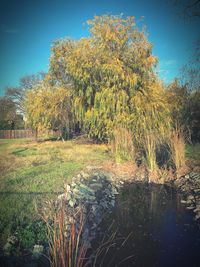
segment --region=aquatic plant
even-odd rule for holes
[[[82,235],[84,226],[84,220],[83,215],[80,210],[76,211],[73,216],[66,211],[66,206],[63,201],[61,205],[54,213],[53,217],[44,215],[43,218],[46,223],[47,227],[47,233],[50,252],[50,262],[52,267],[79,267],[84,266],[85,262],[86,255],[88,248],[87,243],[82,239]]]
[[[175,166],[177,171],[182,167],[186,166],[185,165],[185,139],[183,131],[180,129],[175,129],[177,130],[173,130],[171,133],[169,144],[171,153],[171,157]]]

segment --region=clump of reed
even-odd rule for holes
[[[177,171],[181,169],[179,168],[185,167],[185,138],[183,130],[179,129],[176,129],[171,132],[171,133],[169,141],[169,144],[171,155],[172,160],[175,166]]]
[[[119,162],[126,160],[131,161],[135,161],[135,150],[132,135],[131,131],[127,129],[128,128],[121,126],[117,126],[119,127],[115,127],[112,133],[112,137],[110,142],[111,146],[111,150],[112,152],[115,156],[116,161]]]
[[[49,246],[50,256],[50,262],[52,267],[80,267],[85,266],[86,260],[86,254],[88,250],[88,244],[83,240],[82,236],[84,228],[84,220],[82,212],[80,210],[76,211],[73,215],[67,210],[65,201],[61,205],[55,209],[54,209],[53,213],[47,209],[45,213],[42,217],[46,223],[47,227],[47,233]]]
[[[156,154],[156,148],[157,142],[154,135],[152,134],[150,134],[146,136],[146,137],[143,141],[143,145],[145,152],[147,165],[150,171],[153,171],[157,169]]]

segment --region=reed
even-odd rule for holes
[[[73,217],[66,209],[66,205],[63,204],[54,212],[53,217],[49,216],[43,216],[43,220],[46,222],[48,235],[47,233],[50,252],[50,262],[52,267],[81,267],[85,266],[86,260],[86,254],[88,250],[88,246],[86,242],[82,239],[82,235],[84,227],[84,221],[83,216],[80,210],[76,212]]]
[[[171,157],[173,162],[175,166],[177,171],[181,168],[184,167],[185,167],[185,138],[183,130],[180,128],[172,131],[170,136],[169,145],[171,153]]]
[[[156,160],[156,148],[157,142],[154,135],[152,134],[150,134],[146,136],[146,137],[143,141],[144,151],[145,149],[146,159],[147,165],[150,171],[154,171],[158,168]]]
[[[135,150],[132,135],[131,130],[130,132],[127,128],[120,126],[119,127],[115,127],[113,131],[113,135],[110,144],[111,142],[111,150],[114,155],[117,162],[120,162],[124,160],[135,161]]]

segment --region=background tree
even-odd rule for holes
[[[38,72],[38,73],[30,75],[25,76],[20,79],[19,83],[19,87],[10,87],[6,88],[6,96],[14,102],[19,113],[20,113],[23,115],[25,111],[24,108],[24,99],[26,91],[33,89],[36,85],[36,84],[44,79],[46,74],[43,72]]]
[[[178,79],[175,79],[172,83],[168,85],[166,89],[166,93],[168,101],[169,108],[171,113],[172,123],[172,127],[175,128],[179,128],[183,126],[187,127],[188,123],[189,123],[188,112],[189,97],[190,97],[188,89],[186,85],[181,85]]]
[[[188,125],[191,131],[191,135],[193,143],[194,142],[200,142],[200,90],[196,91],[191,92],[190,96],[190,100],[188,108],[189,112],[189,123]]]
[[[175,6],[178,8],[179,12],[180,15],[185,18],[199,18],[200,16],[200,0],[176,0],[175,2]]]
[[[21,115],[17,113],[16,105],[15,104],[12,100],[7,97],[1,97],[0,100],[0,129],[10,130],[23,128],[24,124],[23,119]]]

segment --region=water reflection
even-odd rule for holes
[[[163,186],[152,184],[133,183],[127,184],[121,189],[116,202],[116,206],[112,214],[107,214],[101,226],[101,233],[109,237],[113,232],[117,231],[117,239],[112,241],[114,244],[110,250],[102,263],[102,258],[98,260],[98,265],[107,266],[137,266],[141,267],[152,266],[162,266],[166,267],[175,266],[200,266],[199,252],[200,244],[200,233],[198,225],[193,219],[192,213],[186,210],[181,203],[179,194],[171,187],[164,185]],[[107,228],[112,224],[111,230]],[[99,237],[101,240],[102,234]]]

